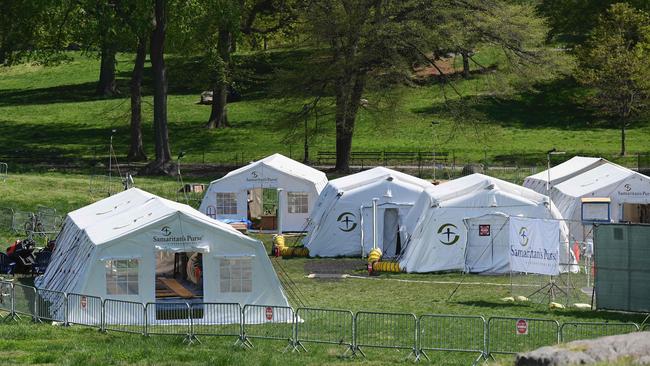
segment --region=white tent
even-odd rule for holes
[[[409,272],[427,272],[453,270],[460,270],[479,273],[504,273],[509,271],[509,238],[508,223],[509,217],[514,216],[538,219],[562,219],[555,206],[550,205],[547,197],[523,187],[481,174],[473,174],[440,185],[423,192],[416,205],[407,216],[406,221],[411,227],[406,230],[412,233],[407,243],[405,251],[399,261],[400,267]],[[566,234],[566,226],[560,224],[560,263],[568,263],[570,256]]]
[[[222,220],[226,219],[237,220],[247,219],[268,218],[268,222],[263,222],[261,229],[278,230],[285,232],[297,232],[304,231],[312,208],[320,193],[327,183],[327,178],[324,173],[279,154],[274,154],[270,156],[230,172],[224,177],[211,182],[200,206],[199,210],[210,217]]]
[[[576,156],[558,165],[554,166],[550,170],[545,170],[536,174],[526,177],[522,185],[544,195],[548,195],[547,184],[550,174],[550,188],[594,168],[607,163],[607,160],[600,158]]]
[[[610,162],[604,163],[572,178],[553,186],[551,192],[551,199],[563,216],[570,224],[571,240],[580,242],[591,239],[591,222],[623,222],[650,223],[650,178],[644,175]]]
[[[376,204],[376,234],[377,245],[383,252],[385,257],[397,256],[401,251],[401,245],[405,239],[405,217],[421,193],[432,184],[424,180],[396,171],[381,167],[372,169],[330,181],[321,194],[309,222],[308,233],[304,241],[305,245],[309,250],[311,256],[331,257],[336,256],[364,256],[373,248],[373,199],[377,199]]]
[[[36,284],[39,289],[58,291],[140,303],[185,301],[192,302],[210,302],[288,306],[288,302],[273,267],[261,242],[240,233],[228,225],[207,217],[191,207],[161,198],[138,189],[133,188],[69,213],[57,241],[57,247],[45,274],[37,279]],[[142,314],[132,313],[122,314],[106,309],[106,322],[128,322],[130,317],[136,319]],[[85,304],[69,302],[71,318],[94,315],[86,313]],[[215,316],[206,310],[203,317],[226,322],[235,320]],[[200,265],[189,267],[187,259],[190,254]]]

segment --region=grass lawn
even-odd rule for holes
[[[314,259],[295,258],[272,260],[277,272],[283,273],[295,283],[290,289],[299,293],[305,304],[311,307],[339,308],[360,311],[404,312],[418,314],[443,314],[550,318],[562,321],[642,321],[644,316],[607,312],[600,312],[570,309],[549,311],[547,306],[534,303],[503,303],[500,299],[510,295],[510,276],[479,276],[454,273],[444,274],[384,274],[369,280],[365,275],[363,262],[357,259]],[[340,359],[336,356],[344,350],[340,347],[308,345],[309,354],[282,354],[283,342],[254,340],[254,350],[244,351],[232,346],[234,339],[201,337],[202,344],[190,346],[184,345],[179,337],[169,336],[144,337],[117,333],[102,334],[95,330],[75,326],[68,328],[53,327],[47,324],[31,324],[27,319],[17,323],[0,323],[0,351],[2,364],[58,364],[109,365],[140,364],[145,365],[170,365],[182,363],[195,365],[212,364],[310,365],[322,364],[355,363],[374,365],[411,362],[405,360],[407,353],[388,350],[367,350],[368,361]],[[38,204],[50,206],[64,213],[99,199],[102,195],[89,193],[88,177],[84,175],[53,173],[27,173],[11,175],[6,183],[0,183],[1,205],[30,211]],[[170,178],[141,178],[136,181],[142,188],[172,198],[176,181]],[[466,365],[472,362],[476,355],[428,352],[434,364]],[[360,277],[342,279],[309,279],[305,275],[333,265],[339,267],[341,272]],[[0,233],[0,241],[7,244],[18,236],[14,233],[3,229]],[[266,246],[270,247],[270,235],[260,235]],[[467,283],[456,290],[458,280]],[[507,362],[512,358],[504,356],[500,361]],[[30,282],[29,278],[19,282]]]
[[[485,154],[490,161],[541,163],[547,150],[553,146],[570,154],[600,155],[613,158],[619,148],[619,131],[609,127],[580,104],[584,91],[568,79],[556,79],[537,86],[537,91],[514,93],[502,88],[495,73],[475,74],[472,79],[455,83],[465,100],[463,104],[449,88],[444,93],[438,84],[432,83],[417,87],[402,87],[380,93],[371,91],[365,96],[370,102],[369,108],[362,108],[355,131],[353,150],[429,151],[433,149],[450,151],[458,161],[483,161]],[[25,65],[0,68],[0,161],[19,162],[55,161],[89,163],[96,157],[105,155],[111,129],[116,129],[115,144],[118,154],[124,156],[127,150],[129,112],[128,81],[132,60],[129,54],[119,55],[118,82],[125,95],[113,98],[100,98],[93,95],[99,62],[95,58],[73,53],[74,61],[52,67]],[[211,107],[197,104],[200,92],[208,87],[199,60],[168,57],[170,87],[169,106],[170,138],[174,155],[182,150],[187,152],[186,162],[244,162],[278,152],[295,157],[302,157],[302,122],[297,126],[286,123],[287,113],[299,110],[304,100],[299,92],[280,99],[272,92],[275,78],[272,71],[310,57],[309,51],[275,51],[262,54],[242,54],[237,57],[241,65],[235,81],[244,99],[228,106],[232,128],[210,131],[203,128]],[[313,128],[318,122],[318,133],[309,144],[312,152],[334,150],[333,113],[327,108],[317,120],[309,121]],[[644,122],[629,130],[627,143],[630,152],[646,152],[650,126]],[[150,87],[144,89],[144,133],[147,153],[153,154]],[[500,64],[488,49],[477,54],[483,64]],[[381,104],[394,104],[394,108],[377,108]]]

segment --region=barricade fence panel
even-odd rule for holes
[[[242,310],[238,303],[191,303],[190,307],[192,330],[192,335],[221,336],[238,336],[241,334]]]
[[[440,350],[466,352],[484,352],[485,348],[485,330],[486,324],[485,319],[481,316],[432,315],[427,314],[419,317],[418,322],[418,345],[419,350]]]
[[[103,329],[106,330],[133,333],[138,333],[145,334],[145,306],[141,303],[109,299],[105,299],[103,305],[104,312],[103,315]]]
[[[65,322],[67,301],[66,294],[62,292],[42,289],[37,289],[36,294],[35,309],[36,307],[36,317],[40,320],[47,320],[61,322]]]
[[[0,207],[0,228],[7,230],[9,230],[13,228],[13,222],[14,210],[10,208],[2,207]]]
[[[14,284],[13,295],[14,293],[14,309],[15,313],[35,317],[36,315],[35,303],[37,294],[36,295],[36,290],[34,287],[18,284]]]
[[[296,311],[296,341],[303,343],[316,343],[335,344],[351,346],[354,341],[353,337],[354,317],[352,311],[312,308],[298,308]]]
[[[245,305],[243,309],[243,333],[246,338],[257,338],[268,339],[289,340],[293,340],[293,328],[295,319],[293,309],[289,307],[277,306],[251,305]]]
[[[0,310],[11,313],[13,312],[13,287],[11,282],[0,281]]]
[[[507,317],[492,317],[488,319],[487,340],[487,354],[498,353],[517,353],[532,350],[543,346],[547,346],[557,344],[559,340],[559,324],[556,320],[544,319],[523,318]]]
[[[165,302],[163,303],[147,303],[145,307],[146,313],[146,329],[145,334],[168,335],[191,335],[190,307],[188,303],[184,302]]]
[[[67,295],[67,322],[70,324],[74,324],[101,328],[102,324],[102,313],[103,315],[102,300],[100,297],[71,293]]]
[[[639,331],[639,326],[634,323],[607,323],[585,322],[568,322],[562,324],[560,330],[561,342],[569,342],[577,340],[591,339],[606,336],[624,334]]]
[[[355,346],[360,347],[392,348],[399,349],[408,349],[417,350],[417,320],[415,314],[399,313],[358,312],[355,316]]]

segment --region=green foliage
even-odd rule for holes
[[[623,131],[629,124],[629,119],[648,109],[647,103],[650,92],[650,65],[647,61],[650,57],[650,16],[646,13],[622,3],[613,5],[599,20],[598,24],[590,34],[586,43],[577,50],[579,67],[576,72],[576,76],[580,82],[595,89],[592,101],[605,115],[616,120]],[[624,135],[621,153],[625,155]]]

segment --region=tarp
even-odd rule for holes
[[[405,251],[399,261],[400,267],[409,272],[428,272],[454,270],[483,273],[505,273],[509,271],[508,236],[508,219],[514,217],[545,219],[561,221],[562,217],[547,197],[526,188],[501,180],[480,174],[473,174],[440,185],[423,192],[406,219],[409,236]],[[560,260],[566,264],[574,263],[568,244],[567,227],[560,221],[562,247]]]
[[[546,275],[559,275],[559,269],[560,227],[558,220],[546,220],[515,217],[511,217],[509,224],[509,238],[510,270],[514,272],[519,272],[532,273]]]
[[[336,256],[365,256],[373,246],[373,199],[377,199],[376,228],[377,246],[383,250],[385,258],[398,256],[401,251],[398,244],[403,248],[406,238],[406,225],[405,218],[421,193],[427,188],[433,186],[430,182],[396,171],[381,167],[372,169],[330,181],[321,194],[309,220],[308,233],[303,242],[309,250],[311,256],[331,257]]]
[[[305,230],[306,224],[315,202],[328,181],[324,173],[280,154],[274,154],[270,156],[230,172],[222,178],[212,181],[207,190],[201,203],[199,210],[209,216],[219,219],[241,219],[254,218],[262,214],[261,209],[262,189],[281,189],[278,199],[278,203],[280,230],[297,232]],[[220,212],[217,203],[217,193],[231,193],[235,195],[236,203],[236,211]],[[291,193],[307,194],[306,212],[293,212],[288,204],[288,198]],[[252,212],[249,213],[249,200]]]

